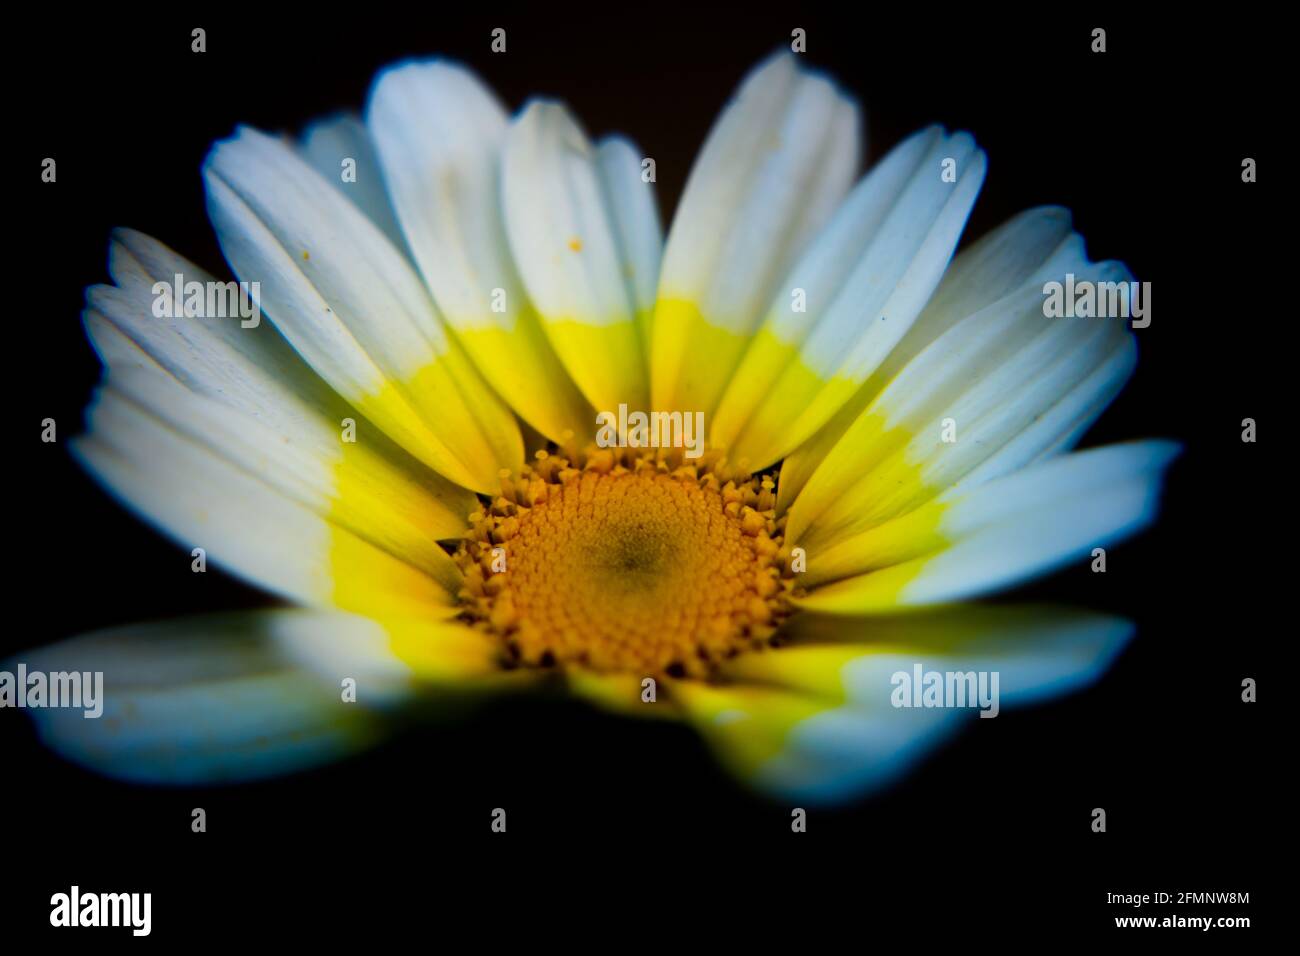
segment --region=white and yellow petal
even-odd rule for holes
[[[212,559],[252,582],[307,603],[328,606],[337,598],[373,609],[387,591],[444,615],[460,576],[438,540],[459,538],[477,501],[471,493],[437,476],[390,441],[331,390],[293,352],[268,322],[246,327],[241,317],[156,315],[152,309],[156,281],[171,287],[175,275],[204,287],[212,277],[139,232],[118,231],[110,248],[110,270],[118,285],[90,288],[84,319],[89,337],[106,365],[105,386],[89,416],[90,434],[78,440],[77,453],[114,493],[186,546],[210,549]],[[227,522],[213,510],[222,500],[239,509],[233,495],[219,492],[209,503],[185,485],[186,468],[204,469],[203,461],[254,490],[249,504],[267,509],[262,522],[235,515]],[[270,545],[271,549],[300,547],[281,564],[267,561],[263,538],[288,535],[292,527],[301,536]],[[355,441],[344,440],[348,422],[357,432]],[[235,533],[242,527],[252,536],[244,542]],[[163,460],[174,449],[180,449],[177,461]]]
[[[416,632],[410,623],[386,624],[348,614],[279,610],[184,619],[114,628],[74,638],[19,655],[29,671],[102,673],[101,714],[88,718],[77,708],[29,709],[42,739],[57,752],[83,766],[118,779],[149,784],[215,784],[262,778],[310,768],[375,744],[385,733],[384,711],[411,698],[431,681],[463,682],[489,676],[496,670],[492,650],[482,636],[456,625],[423,622],[418,652],[411,649]]]
[[[648,362],[649,326],[655,304],[664,240],[654,188],[654,178],[648,175],[647,160],[630,140],[623,136],[611,135],[596,144],[595,161],[617,246],[620,268],[628,285],[633,306],[642,327],[641,338]]]
[[[94,286],[87,292],[86,329],[114,385],[178,429],[305,504],[326,511],[349,528],[420,567],[438,540],[459,538],[477,501],[472,493],[436,475],[399,448],[332,390],[299,358],[268,322],[250,326],[240,317],[155,315],[154,283],[173,284],[175,275],[204,286],[214,281],[207,273],[143,234],[118,229],[110,246],[110,271],[117,286]],[[349,421],[355,430],[355,441],[344,441]]]
[[[1021,583],[1116,542],[1145,527],[1154,518],[1164,470],[1178,453],[1178,445],[1163,440],[1100,447],[1057,457],[977,486],[958,486],[926,505],[865,531],[838,539],[808,556],[809,596],[799,603],[806,609],[831,613],[864,614],[962,600]]]
[[[1042,283],[1036,279],[951,327],[906,364],[858,416],[818,464],[788,511],[787,540],[809,549],[823,548],[833,539],[860,532],[913,509],[941,493],[984,465],[989,478],[998,473],[1004,461],[1023,465],[1035,442],[1041,452],[1076,425],[1078,414],[1100,397],[1109,398],[1131,368],[1132,335],[1119,319],[1049,318],[1044,315]],[[1080,278],[1098,281],[1126,278],[1128,273],[1117,263],[1092,264],[1080,261],[1073,269]],[[1016,443],[1028,431],[1033,441]],[[1046,415],[1049,426],[1035,427]]]
[[[1132,633],[1132,624],[1114,617],[1048,608],[965,607],[885,620],[798,618],[790,631],[793,644],[765,653],[739,656],[725,666],[727,683],[716,685],[674,681],[670,692],[722,759],[740,778],[778,797],[816,804],[846,799],[876,790],[896,779],[976,712],[974,707],[894,707],[895,673],[934,672],[998,674],[998,707],[1033,703],[1087,686],[1109,667]]]
[[[715,415],[711,441],[758,469],[779,460],[816,432],[878,369],[909,330],[942,277],[982,183],[987,161],[968,133],[947,134],[936,126],[918,133],[896,148],[863,180],[782,283]]]
[[[1037,277],[1055,278],[1087,262],[1080,235],[1072,233],[1069,211],[1056,207],[1038,207],[1016,216],[974,243],[955,257],[930,301],[878,369],[821,429],[785,459],[782,466],[777,508],[785,512],[815,470],[880,391],[919,354],[960,321],[977,314]],[[1127,379],[1127,373],[1118,379],[1114,392]]]
[[[623,252],[623,234],[608,195],[599,157],[576,120],[562,104],[533,100],[512,123],[503,149],[502,198],[508,237],[521,276],[555,351],[589,402],[597,409],[613,410],[623,403],[634,409],[646,409],[649,398],[646,361],[633,287],[625,270],[629,257]],[[650,185],[641,182],[639,169],[617,161],[603,168],[613,187],[625,191],[629,186],[649,192]],[[617,181],[624,176],[635,176],[629,185]]]
[[[669,411],[702,411],[709,420],[754,331],[792,265],[838,206],[857,172],[860,132],[858,107],[824,77],[801,70],[792,54],[778,54],[757,67],[745,80],[713,128],[690,175],[670,230],[664,252],[650,353],[653,409]]]
[[[365,116],[406,241],[442,315],[491,385],[524,420],[552,440],[591,432],[595,415],[571,380],[547,338],[512,260],[502,211],[501,155],[508,129],[507,114],[497,99],[469,69],[448,60],[404,63],[381,72],[371,92]]]
[[[499,489],[499,469],[522,463],[522,441],[512,415],[485,383],[446,331],[418,276],[378,227],[286,145],[251,129],[241,129],[234,137],[215,146],[204,167],[209,210],[225,255],[242,281],[259,283],[263,310],[316,372],[407,450],[444,476],[475,491],[492,493]]]
[[[333,520],[326,508],[304,504],[258,475],[244,470],[205,438],[195,438],[133,400],[111,382],[100,389],[87,413],[88,433],[74,440],[73,453],[116,497],[188,550],[203,548],[207,559],[249,582],[305,605],[377,614],[449,615],[459,583],[459,571],[445,553],[428,550],[429,573],[386,551]]]

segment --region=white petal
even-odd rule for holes
[[[955,258],[931,300],[879,369],[822,429],[784,461],[779,486],[779,510],[786,510],[814,471],[857,417],[878,394],[911,360],[959,321],[976,314],[1023,285],[1042,270],[1063,273],[1074,263],[1086,263],[1080,237],[1071,234],[1069,212],[1057,207],[1040,207],[1020,214],[978,240]]]
[[[939,519],[932,537],[928,529],[933,522],[923,511],[904,517],[896,527],[882,526],[876,533],[891,540],[905,539],[914,524],[918,545],[940,539],[945,543],[934,553],[815,589],[802,604],[812,610],[850,614],[876,613],[909,606],[958,601],[1015,585],[1088,555],[1096,547],[1106,547],[1143,529],[1154,518],[1164,470],[1179,451],[1174,443],[1153,441],[1104,447],[1055,458],[967,491],[956,489],[935,504]],[[858,544],[870,552],[866,536]]]
[[[847,192],[857,167],[859,130],[858,109],[825,78],[799,70],[792,55],[778,54],[753,70],[716,123],[690,175],[668,237],[663,260],[651,352],[653,404],[656,409],[701,410],[710,416],[747,341],[787,271]]]
[[[209,210],[226,256],[243,281],[260,281],[263,309],[304,358],[329,383],[408,450],[448,478],[483,493],[497,490],[499,467],[519,465],[523,445],[512,418],[448,338],[419,279],[379,229],[283,144],[248,128],[214,148],[205,165]]]
[[[817,467],[790,508],[787,536],[805,547],[819,547],[841,535],[858,532],[918,506],[948,488],[1006,449],[1012,458],[1025,456],[1014,440],[1057,406],[1091,385],[1104,388],[1105,382],[1092,376],[1101,367],[1111,365],[1129,333],[1124,323],[1111,319],[1052,319],[1044,317],[1042,283],[1034,278],[1014,292],[953,326],[909,362],[845,431]],[[1079,277],[1095,280],[1121,279],[1128,274],[1118,263],[1089,264],[1080,260],[1071,268]],[[1063,415],[1051,419],[1058,427],[1069,427]]]
[[[969,133],[947,135],[932,127],[900,145],[862,182],[781,285],[768,312],[762,339],[752,344],[714,421],[714,441],[757,468],[784,457],[824,425],[882,363],[911,327],[941,279],[983,181],[987,161]],[[793,309],[794,290],[803,290],[807,312]]]
[[[324,179],[332,184],[381,229],[395,247],[405,250],[405,242],[385,189],[382,172],[374,146],[360,118],[352,114],[340,114],[313,122],[303,133],[301,147],[308,162]]]
[[[430,577],[284,494],[263,480],[165,424],[111,385],[100,390],[88,413],[89,434],[74,440],[73,454],[121,500],[189,550],[203,547],[209,560],[246,580],[303,604],[368,613],[446,615],[460,578],[449,557],[427,553],[438,578]]]
[[[830,283],[824,290],[830,298],[801,351],[802,360],[825,377],[838,373],[862,379],[872,371],[907,329],[940,281],[982,183],[987,162],[969,134],[958,133],[948,137],[932,130],[923,142],[928,145],[883,219],[864,246],[854,242],[860,253],[850,272],[839,283]],[[774,326],[774,333],[784,340],[795,338],[791,312],[785,308]],[[956,162],[955,182],[942,180],[943,163],[950,159]],[[867,226],[875,221],[876,195],[866,205],[873,207]],[[828,250],[819,250],[809,264],[811,269]],[[797,269],[792,282],[804,284]],[[845,342],[859,343],[846,353]],[[834,249],[831,255],[843,255],[843,249]],[[814,292],[823,292],[810,281]]]
[[[380,157],[389,191],[412,254],[443,315],[494,389],[528,422],[550,439],[560,440],[566,430],[576,435],[592,431],[594,416],[548,342],[512,262],[503,222],[500,195],[500,153],[506,135],[507,117],[497,98],[467,68],[445,60],[408,62],[381,72],[368,99],[366,121]]]
[[[509,241],[528,293],[536,306],[553,347],[586,397],[597,409],[614,409],[624,402],[634,409],[647,407],[646,367],[631,289],[624,272],[617,230],[603,191],[594,150],[582,129],[562,105],[534,100],[510,127],[503,155],[502,194]]]
[[[460,536],[475,496],[433,473],[389,441],[304,364],[268,322],[245,328],[240,317],[158,317],[152,311],[154,282],[213,282],[210,275],[143,234],[118,230],[110,247],[110,271],[120,286],[96,286],[88,290],[87,331],[115,383],[137,401],[178,428],[318,511],[333,500],[352,516],[352,529],[408,556],[426,551],[437,540]],[[357,420],[358,441],[344,445],[341,430],[345,419]]]
[[[596,162],[617,242],[623,271],[629,281],[634,307],[647,323],[655,303],[663,245],[663,236],[653,183],[643,180],[642,155],[634,143],[624,137],[612,136],[599,141],[596,151]],[[644,342],[648,344],[648,335],[643,335]]]
[[[914,676],[917,665],[924,672],[987,675],[985,689],[992,689],[992,674],[998,677],[998,708],[1030,704],[1087,686],[1106,670],[1129,639],[1133,625],[1117,618],[1051,608],[965,607],[889,620],[873,620],[800,618],[790,645],[768,654],[738,656],[729,667],[737,691],[751,691],[724,726],[706,734],[725,750],[730,745],[729,737],[767,729],[781,730],[778,752],[749,770],[753,783],[781,798],[829,804],[858,796],[894,781],[983,707],[894,707],[895,674]],[[765,727],[759,709],[773,709],[793,699],[826,702],[787,726]],[[786,704],[796,718],[801,710]]]
[[[205,617],[113,628],[29,651],[4,666],[10,670],[21,660],[30,671],[102,673],[101,716],[87,719],[80,708],[28,709],[45,743],[65,757],[113,778],[149,784],[213,784],[255,779],[293,772],[338,758],[379,740],[384,728],[375,709],[402,703],[415,691],[415,671],[391,651],[392,630],[372,620],[343,614],[282,610]],[[459,635],[443,625],[428,632],[432,641],[445,636],[455,644]],[[355,681],[355,702],[344,701],[341,674]]]

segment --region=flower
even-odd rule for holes
[[[952,256],[985,174],[986,158],[970,134],[928,127],[896,146],[858,184],[859,107],[832,83],[780,54],[757,66],[712,129],[664,241],[653,194],[653,162],[622,136],[592,142],[563,104],[535,99],[512,118],[471,71],[446,59],[398,64],[377,77],[363,122],[347,115],[319,122],[297,143],[244,128],[214,147],[204,166],[209,214],[233,273],[257,293],[267,321],[155,311],[162,288],[224,287],[151,237],[120,229],[110,244],[111,285],[90,288],[84,325],[107,370],[74,453],[107,489],[182,545],[298,606],[113,629],[32,652],[27,669],[105,672],[104,716],[34,709],[42,736],[56,751],[115,778],[189,784],[253,778],[313,765],[379,739],[393,711],[429,695],[502,691],[556,681],[605,708],[692,722],[738,775],[767,792],[814,801],[855,796],[897,777],[972,709],[897,693],[911,674],[994,676],[1002,704],[1028,702],[1078,687],[1099,676],[1131,636],[1128,621],[1060,608],[961,603],[1078,560],[1149,523],[1173,445],[1158,440],[1070,451],[1134,371],[1134,334],[1117,318],[1048,318],[1043,307],[1045,281],[1130,282],[1121,263],[1089,261],[1064,209],[1033,208]],[[696,455],[646,438],[682,436],[701,413],[708,438]],[[610,442],[595,437],[615,409],[644,415]]]

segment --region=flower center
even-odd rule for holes
[[[503,494],[489,508],[470,516],[471,528],[455,556],[466,576],[461,596],[466,618],[500,637],[507,660],[524,666],[573,665],[604,672],[706,676],[716,662],[767,644],[781,619],[789,614],[792,579],[782,576],[781,532],[784,522],[775,520],[775,480],[769,476],[733,475],[715,454],[683,464],[680,451],[592,448],[553,454],[542,451],[517,479],[503,473]]]

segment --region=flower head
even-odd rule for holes
[[[992,688],[985,714],[1083,685],[1103,671],[1130,635],[1128,622],[1082,611],[957,603],[1023,582],[1130,534],[1150,520],[1172,444],[1152,441],[1071,451],[1134,370],[1134,334],[1117,318],[1049,318],[1043,286],[1068,276],[1127,294],[1131,277],[1120,263],[1089,261],[1064,209],[1033,208],[952,256],[984,178],[987,160],[970,134],[929,127],[904,140],[858,181],[860,109],[829,80],[778,54],[748,75],[709,135],[664,239],[654,193],[653,161],[623,136],[593,142],[564,105],[535,99],[512,118],[472,72],[445,59],[399,64],[378,76],[364,116],[322,120],[296,142],[244,128],[214,147],[203,169],[211,220],[234,273],[270,321],[212,314],[211,299],[160,314],[159,289],[224,286],[154,239],[122,229],[111,240],[111,285],[89,289],[84,324],[106,370],[75,454],[123,502],[183,544],[297,607],[108,630],[33,652],[29,667],[104,670],[108,695],[100,721],[61,711],[34,712],[50,745],[94,769],[129,780],[180,783],[257,777],[315,764],[377,739],[393,710],[429,694],[497,692],[555,680],[604,707],[692,722],[740,776],[771,792],[834,800],[892,780]]]

